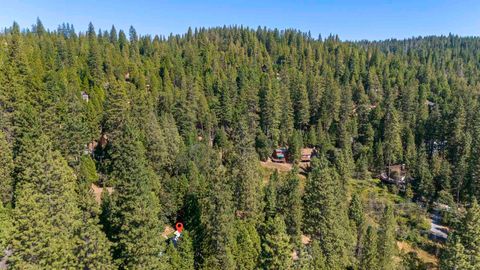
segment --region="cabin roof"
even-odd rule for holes
[[[313,152],[313,148],[302,148],[301,151],[301,155],[311,155]]]

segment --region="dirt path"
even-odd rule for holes
[[[101,199],[102,193],[104,189],[92,183],[91,185],[91,189],[94,195],[96,202],[100,204],[101,203]],[[112,187],[106,187],[106,189],[110,195],[111,193],[112,195],[113,189]]]
[[[277,170],[280,172],[288,172],[292,170],[293,166],[293,164],[289,163],[282,163],[274,162],[269,159],[266,161],[260,161],[261,168],[262,167],[271,170]],[[302,179],[306,179],[307,171],[311,163],[307,162],[301,162],[299,165],[299,169],[298,176]]]
[[[260,161],[260,165],[265,168],[274,170],[276,169],[280,172],[286,172],[290,171],[293,167],[291,163],[282,163],[274,162],[269,159],[266,161]]]

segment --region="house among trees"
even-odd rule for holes
[[[108,136],[106,134],[102,134],[100,138],[100,139],[99,143],[102,149],[104,149],[108,143]]]
[[[92,141],[86,145],[86,147],[84,153],[86,155],[93,155],[96,147],[97,147],[98,143],[96,140],[94,140]]]
[[[430,107],[436,106],[435,105],[435,103],[429,100],[426,100],[425,103],[427,105]]]
[[[396,185],[401,187],[405,187],[406,181],[407,172],[405,164],[398,164],[394,165],[386,166],[384,171],[380,174],[380,180],[385,183],[390,184],[396,184]]]
[[[274,162],[282,162],[280,163],[292,162],[292,157],[290,156],[289,149],[285,148],[278,148],[273,151],[273,152],[271,156],[271,160]],[[310,162],[312,157],[314,157],[317,153],[315,148],[302,148],[300,151],[300,161],[303,162]]]
[[[84,91],[82,91],[81,94],[83,100],[87,102],[89,101],[89,95]]]
[[[273,151],[271,159],[273,162],[277,162],[286,163],[287,159],[286,161],[287,149],[285,148],[278,148]]]
[[[316,154],[316,149],[314,148],[302,148],[301,151],[301,162],[310,162],[312,157],[314,157]]]

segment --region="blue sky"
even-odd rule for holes
[[[113,23],[118,29],[127,30],[132,24],[140,34],[165,35],[172,33],[184,33],[189,27],[235,25],[242,25],[255,28],[260,25],[279,29],[294,28],[304,31],[310,31],[315,38],[319,33],[325,36],[331,33],[339,35],[342,40],[402,38],[423,35],[438,35],[452,33],[464,36],[478,36],[480,31],[480,1],[468,0],[445,1],[441,0],[351,1],[301,1],[297,0],[287,1],[258,0],[254,1],[213,1],[209,0],[197,1],[152,1],[142,0],[134,1],[92,0],[70,1],[52,0],[36,1],[0,0],[0,28],[10,26],[16,20],[22,28],[31,26],[38,16],[47,28],[54,29],[63,22],[72,23],[77,31],[85,31],[89,22],[93,22],[96,29],[110,29]]]

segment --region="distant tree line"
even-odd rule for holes
[[[427,204],[440,201],[453,207],[465,205],[468,210],[459,221],[442,261],[443,269],[477,269],[480,264],[480,227],[477,200],[480,196],[480,38],[448,36],[374,42],[343,42],[336,36],[314,38],[300,31],[259,28],[227,27],[189,29],[184,35],[156,36],[138,35],[132,26],[126,34],[123,30],[97,31],[91,23],[86,32],[77,33],[71,24],[61,24],[56,31],[46,30],[39,19],[30,29],[23,30],[15,23],[0,34],[0,252],[12,253],[6,260],[12,269],[374,269],[402,269],[407,267],[397,260],[395,208],[388,201],[381,204],[378,219],[367,218],[362,198],[349,192],[347,183],[351,178],[367,179],[380,173],[389,165],[405,164],[408,182],[400,195]],[[306,179],[298,177],[298,166],[286,174],[276,172],[264,180],[257,160],[265,160],[276,147],[288,147],[296,153],[303,147],[315,147],[318,152]],[[162,237],[165,225],[173,225],[177,220],[185,223],[185,230],[177,247]],[[99,206],[91,191],[91,184],[113,188],[113,193],[104,192]],[[293,155],[294,163],[298,163],[299,155]]]

